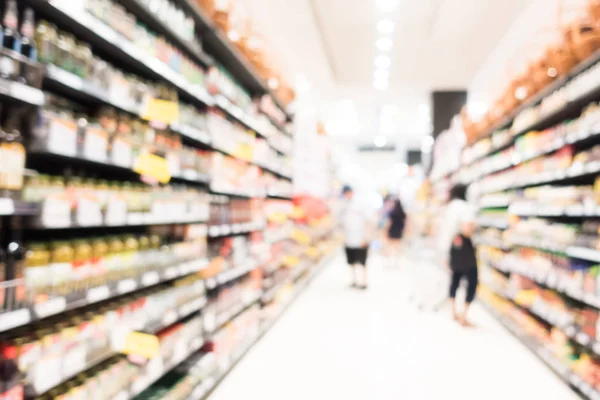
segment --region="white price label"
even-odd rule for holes
[[[91,289],[89,289],[86,296],[87,300],[89,303],[93,303],[101,301],[106,299],[110,297],[110,292],[109,287],[105,285],[106,286],[102,286]]]
[[[164,326],[168,326],[172,324],[177,321],[177,314],[175,311],[171,310],[165,314],[163,318],[162,323]]]
[[[0,215],[11,215],[15,213],[15,209],[14,202],[12,199],[8,198],[0,198]]]
[[[63,297],[59,297],[50,299],[42,303],[34,305],[34,310],[38,318],[44,318],[53,315],[57,314],[66,310],[66,299]]]
[[[180,275],[180,271],[177,266],[172,266],[167,268],[166,268],[163,274],[165,280],[168,280],[173,279]]]
[[[159,282],[159,276],[157,272],[155,271],[145,273],[142,277],[142,283],[144,286],[148,286],[153,285]]]
[[[25,309],[18,310],[0,314],[0,331],[3,331],[29,323],[31,319],[31,314],[29,310]]]
[[[118,287],[118,292],[121,294],[130,292],[136,289],[137,288],[137,284],[135,280],[131,279],[127,279],[119,282]]]

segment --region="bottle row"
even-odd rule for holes
[[[133,113],[140,114],[149,97],[177,101],[177,92],[163,83],[159,83],[116,68],[94,53],[90,44],[78,41],[73,34],[58,29],[46,20],[35,21],[30,8],[23,12],[23,30],[28,32],[20,35],[16,31],[15,48],[26,38],[30,48],[31,58],[49,66],[44,74],[39,68],[30,67],[26,69],[13,65],[19,61],[17,53],[8,53],[5,58],[13,63],[8,62],[4,63],[6,70],[10,65],[10,71],[0,72],[0,78],[21,81],[35,87],[40,87],[42,75],[77,90],[86,90],[92,95]],[[203,69],[162,38],[151,33],[130,14],[123,13],[121,5],[111,2],[99,7],[94,0],[86,4],[69,4],[71,10],[84,7],[89,16],[107,24],[109,29],[119,32],[130,45],[140,51],[146,57],[164,65],[197,93],[205,93],[201,98],[205,104],[212,105],[213,102],[207,92],[227,98],[224,109],[230,112],[239,109],[245,122],[248,117],[252,122],[252,127],[257,126],[262,135],[277,137],[280,142],[282,132],[264,115],[258,112],[258,106],[252,103],[251,98],[225,74],[214,67],[208,76]],[[15,4],[8,0],[8,9],[15,9],[14,14],[10,13],[12,20],[16,21],[19,14]],[[148,8],[154,8],[155,4],[149,4]],[[23,69],[28,75],[20,74]],[[238,117],[237,112],[232,115]]]

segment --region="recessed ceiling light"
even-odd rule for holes
[[[390,34],[394,31],[394,22],[388,19],[383,19],[385,20],[380,20],[377,24],[377,29],[380,33],[385,35]]]
[[[377,7],[382,11],[387,12],[391,11],[398,6],[398,0],[377,0],[376,3]]]
[[[418,107],[419,112],[422,114],[428,114],[430,111],[430,109],[428,105],[424,104],[420,104]]]
[[[558,74],[557,70],[554,68],[552,67],[548,69],[547,73],[549,77],[556,77]]]
[[[376,79],[373,84],[373,86],[377,89],[382,91],[383,90],[387,89],[388,84],[388,80],[386,79]]]
[[[374,76],[375,80],[387,80],[389,77],[389,71],[386,69],[376,69],[374,73]]]
[[[389,68],[391,64],[391,60],[389,56],[385,55],[380,55],[375,58],[375,65],[379,68]]]
[[[378,50],[383,51],[388,51],[392,48],[393,44],[392,40],[388,38],[379,38],[376,42],[376,46]]]
[[[384,147],[387,143],[387,139],[386,136],[380,135],[379,135],[374,138],[374,145],[379,148],[380,148]]]

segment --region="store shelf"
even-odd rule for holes
[[[484,217],[480,217],[476,219],[476,224],[481,227],[486,227],[495,228],[503,230],[509,228],[509,224],[507,220],[506,219],[496,218]]]
[[[287,113],[285,108],[281,102],[274,94],[252,66],[241,53],[219,29],[210,20],[203,10],[192,0],[177,0],[178,4],[187,9],[194,18],[198,28],[203,34],[202,38],[205,47],[210,54],[219,60],[236,79],[253,93],[258,95],[269,94],[278,107],[287,114],[288,119],[291,119],[291,115]]]
[[[208,265],[208,260],[193,260],[179,263],[175,265],[157,270],[147,271],[134,278],[128,278],[82,291],[70,296],[56,296],[42,303],[36,304],[30,307],[7,312],[0,314],[0,332],[9,330],[39,320],[68,311],[80,308],[92,304],[118,297],[137,290],[167,282],[202,270]]]
[[[482,138],[489,137],[495,131],[508,127],[521,112],[529,108],[538,104],[546,97],[562,87],[572,79],[591,66],[600,61],[600,51],[597,51],[596,53],[587,59],[581,62],[571,70],[568,74],[563,77],[558,78],[543,89],[530,98],[528,99],[499,122],[489,129],[481,136]],[[566,108],[573,102],[569,102],[562,108]]]
[[[112,97],[106,92],[101,89],[96,87],[80,77],[70,72],[50,64],[45,67],[44,79],[47,85],[51,88],[67,94],[74,98],[85,99],[111,106],[134,115],[139,116],[140,112],[140,107],[134,104],[128,104],[124,103],[117,98]]]
[[[248,233],[264,229],[266,225],[262,220],[257,222],[237,223],[231,224],[213,225],[208,228],[208,237],[217,237],[234,235]]]
[[[43,106],[45,103],[45,98],[44,93],[40,90],[16,81],[9,81],[4,79],[0,79],[0,97],[8,100],[17,101],[35,106]]]
[[[213,61],[211,57],[201,51],[200,44],[189,42],[183,38],[169,26],[158,18],[156,12],[149,9],[142,3],[138,0],[120,0],[120,3],[127,9],[138,17],[145,24],[151,29],[163,35],[196,62],[204,67],[213,65]]]
[[[210,189],[211,193],[216,194],[231,196],[249,198],[264,198],[265,194],[263,190],[257,189],[254,190],[240,189],[219,186],[217,183],[211,182]]]
[[[511,237],[508,242],[513,246],[519,247],[534,248],[544,251],[552,252],[556,253],[565,254],[567,250],[568,246],[556,243],[552,240],[544,240],[537,238],[533,237]]]
[[[574,372],[568,366],[557,359],[545,346],[526,334],[510,319],[502,314],[490,305],[485,302],[480,302],[495,319],[505,328],[510,332],[529,350],[541,360],[559,377],[567,384],[581,393],[585,395],[588,400],[600,400],[600,393],[586,383]]]
[[[155,57],[148,55],[131,43],[124,37],[97,19],[87,13],[82,9],[72,5],[68,0],[27,0],[45,15],[67,27],[80,39],[86,41],[108,53],[116,59],[122,60],[123,64],[131,67],[147,76],[164,79],[178,88],[180,93],[202,104],[212,106],[214,101],[205,88],[190,83],[181,75]]]
[[[152,359],[147,362],[144,373],[133,382],[130,387],[124,390],[115,397],[118,399],[133,399],[157,381],[163,376],[175,368],[202,348],[204,344],[203,338],[197,337],[191,341],[185,347],[175,346],[180,350],[168,356],[159,356]]]
[[[218,287],[229,283],[241,277],[258,268],[259,264],[253,260],[247,260],[246,263],[236,267],[228,269],[225,271],[218,274],[217,276],[206,279],[206,288],[210,290],[214,289]]]
[[[600,309],[600,297],[589,293],[585,293],[581,290],[577,290],[573,288],[568,283],[561,281],[558,275],[553,271],[548,272],[531,270],[527,265],[523,263],[511,265],[505,265],[508,263],[486,263],[493,268],[501,272],[511,274],[517,274],[526,277],[530,279],[538,284],[554,290],[570,298],[590,306]],[[547,320],[550,318],[543,318]]]
[[[569,247],[566,251],[566,253],[569,257],[581,259],[596,262],[600,262],[600,250],[582,247],[572,246],[574,247]]]

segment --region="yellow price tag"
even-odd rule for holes
[[[139,332],[130,332],[126,337],[124,346],[121,352],[125,354],[132,355],[142,356],[148,359],[152,358],[158,355],[160,351],[160,345],[158,337],[152,335]]]
[[[291,234],[292,239],[301,244],[307,245],[310,244],[311,240],[310,236],[307,233],[300,230],[296,230]]]
[[[253,158],[253,147],[250,145],[246,143],[238,143],[233,153],[234,157],[246,161],[251,161]]]
[[[314,258],[318,257],[320,252],[319,251],[316,247],[308,247],[305,252],[307,256]]]
[[[285,213],[281,212],[275,212],[267,216],[267,220],[272,223],[281,224],[287,221],[288,217]]]
[[[179,118],[179,106],[178,102],[171,101],[152,98],[144,105],[142,113],[142,118],[149,121],[160,122],[167,124],[173,124],[177,122]]]
[[[137,158],[134,165],[134,171],[140,174],[157,180],[161,183],[168,183],[171,178],[168,164],[165,158],[149,153],[144,153]]]
[[[291,215],[289,216],[294,219],[299,219],[303,217],[304,217],[305,214],[304,209],[296,206],[293,208]]]
[[[293,267],[299,264],[300,262],[300,260],[298,256],[290,255],[286,255],[288,256],[284,256],[282,260],[282,265],[289,267]]]

